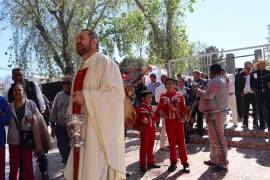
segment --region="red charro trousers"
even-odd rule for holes
[[[171,163],[175,163],[177,162],[176,147],[177,144],[178,148],[178,149],[181,162],[182,165],[187,163],[188,158],[187,157],[186,146],[184,140],[184,124],[181,122],[176,121],[178,120],[172,119],[174,120],[168,119],[167,118],[165,122],[166,126],[166,130],[168,138],[170,149],[170,159]]]
[[[153,165],[154,163],[154,156],[153,152],[155,137],[155,127],[150,127],[152,126],[148,125],[144,128],[145,129],[141,131],[140,136],[140,166],[145,166],[147,162],[147,165]]]

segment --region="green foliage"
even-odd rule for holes
[[[268,35],[267,40],[270,45],[270,23],[268,26],[267,24]]]
[[[76,34],[82,29],[86,28],[96,31],[100,36],[100,45],[102,51],[112,57],[116,58],[115,53],[117,49],[121,57],[147,57],[149,63],[166,65],[170,59],[188,56],[192,53],[192,45],[188,40],[185,23],[185,16],[187,12],[192,12],[195,0],[129,0],[125,1],[97,0],[15,0],[11,1],[4,1],[0,4],[1,14],[1,18],[4,17],[14,31],[10,51],[12,63],[29,70],[37,69],[40,74],[46,74],[52,77],[61,74],[72,74],[74,69],[80,60],[75,51],[75,42]],[[126,62],[132,63],[133,59]],[[37,67],[33,66],[37,63]]]
[[[223,66],[223,67],[225,66],[225,62],[223,54],[217,54],[219,53],[211,55],[211,60],[212,64],[219,64]],[[219,52],[219,49],[217,47],[213,46],[210,46],[206,48],[205,49],[202,53],[201,51],[201,54],[208,53]]]
[[[151,28],[148,32],[147,37],[149,44],[147,48],[147,52],[150,63],[161,63],[166,64],[171,59],[187,56],[191,54],[191,44],[189,43],[186,31],[186,27],[184,23],[184,17],[187,12],[192,10],[192,6],[196,1],[172,0],[163,1],[161,0],[146,0],[138,1],[140,0],[135,0],[136,4],[143,14],[146,21]]]
[[[121,72],[128,73],[129,70],[132,69],[142,69],[145,63],[145,61],[141,58],[127,57],[125,58],[124,58],[122,62],[120,64],[120,68]]]
[[[97,32],[101,37],[101,48],[107,49],[110,54],[113,52],[114,46],[108,37],[112,32],[107,32],[106,30],[110,23],[111,18],[113,17],[119,4],[114,1],[102,0],[97,1],[93,0],[26,0],[16,0],[12,1],[3,1],[0,8],[6,20],[14,30],[12,42],[10,49],[11,58],[16,66],[21,66],[32,70],[34,68],[30,65],[38,62],[37,72],[46,74],[51,73],[56,75],[59,73],[72,74],[74,69],[80,58],[76,55],[75,48],[75,39],[77,34],[81,29],[88,28]]]

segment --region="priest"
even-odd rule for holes
[[[75,74],[72,88],[71,101],[69,109],[69,114],[84,114],[85,117],[83,126],[81,130],[81,136],[85,143],[80,149],[78,159],[74,158],[72,150],[71,151],[64,174],[67,180],[73,180],[76,174],[78,180],[87,180],[91,179],[102,180],[114,180],[125,179],[124,148],[124,89],[119,69],[116,63],[108,57],[98,52],[99,36],[94,32],[86,29],[81,31],[77,36],[76,41],[76,48],[77,52],[82,58],[78,69]],[[79,162],[78,172],[74,171],[73,163]]]

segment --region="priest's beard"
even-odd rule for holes
[[[91,44],[85,45],[81,44],[77,44],[76,49],[78,55],[82,56],[92,50],[91,46],[89,45]]]

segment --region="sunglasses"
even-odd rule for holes
[[[63,84],[63,85],[67,85],[65,84],[70,85],[72,84],[72,83],[68,81],[64,81]]]

